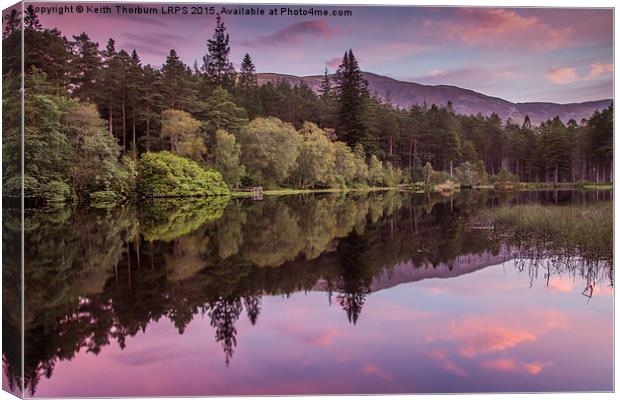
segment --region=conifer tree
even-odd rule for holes
[[[218,13],[216,21],[216,27],[212,38],[207,41],[208,54],[203,57],[204,67],[207,81],[213,86],[221,86],[229,91],[234,87],[235,71],[232,62],[229,61],[230,48],[229,43],[229,36],[226,32],[226,28]]]
[[[195,89],[192,84],[191,79],[191,74],[189,69],[179,58],[175,50],[171,50],[167,58],[165,63],[162,68],[162,88],[164,100],[166,103],[166,107],[188,111],[192,111],[195,106]]]
[[[244,89],[257,87],[257,83],[256,70],[250,55],[246,52],[242,61],[241,66],[239,77],[239,86]]]
[[[141,100],[141,118],[145,124],[143,144],[147,152],[150,151],[153,139],[155,139],[151,134],[154,128],[153,123],[157,121],[163,100],[162,93],[161,76],[160,71],[155,69],[149,65],[144,68],[142,77],[143,81],[143,88]]]
[[[246,124],[247,120],[245,110],[235,104],[231,95],[223,87],[216,87],[206,102],[205,107],[205,112],[201,116],[204,123],[204,128],[209,135],[213,135],[217,130],[225,130],[230,133],[235,134],[239,132],[242,126]]]
[[[327,68],[325,68],[324,75],[323,79],[319,88],[320,96],[321,100],[325,102],[327,102],[333,98],[332,88],[331,81],[330,77],[329,77]]]
[[[318,110],[319,119],[318,124],[321,128],[334,127],[334,106],[335,108],[334,89],[332,86],[332,80],[329,75],[326,67],[325,69],[324,76],[319,88],[320,100]]]
[[[449,171],[451,177],[453,175],[453,171],[454,163],[461,155],[461,144],[459,135],[456,129],[450,128],[445,134],[445,141],[443,149],[443,156],[445,164],[449,165]]]
[[[19,31],[21,24],[21,19],[17,10],[14,7],[8,15],[7,21],[3,33],[3,40],[9,36],[14,32]]]
[[[335,75],[336,91],[336,96],[338,104],[337,119],[337,125],[336,127],[339,138],[351,146],[361,143],[367,148],[369,144],[368,132],[364,120],[364,116],[365,102],[368,97],[367,81],[364,78],[352,50],[350,50],[344,54],[342,63],[339,67]]]
[[[115,47],[115,42],[111,37],[106,45],[106,49],[102,51],[102,73],[101,82],[103,86],[101,89],[101,99],[104,106],[104,109],[107,114],[108,128],[110,135],[114,136],[114,112],[115,106],[118,100],[119,87],[120,66]]]
[[[130,104],[131,110],[132,136],[132,141],[131,148],[133,157],[136,158],[137,154],[136,127],[139,103],[142,97],[143,89],[143,74],[141,61],[135,49],[133,49],[131,56],[128,71],[127,87],[128,89],[128,100]]]
[[[249,54],[246,53],[242,61],[237,88],[237,95],[239,102],[246,110],[251,118],[257,116],[260,110],[258,91],[258,85],[255,66]]]
[[[117,55],[119,66],[119,92],[121,112],[121,135],[123,154],[127,149],[127,114],[128,92],[128,82],[130,59],[129,54],[124,50],[120,50]]]
[[[75,40],[71,43],[73,48],[73,59],[71,64],[73,67],[73,77],[72,82],[75,87],[74,92],[75,96],[84,101],[95,101],[99,92],[98,81],[100,77],[101,67],[101,61],[97,42],[93,42],[85,32],[72,38]]]
[[[25,12],[24,23],[25,28],[39,31],[43,28],[42,27],[34,8],[31,4],[26,8]]]

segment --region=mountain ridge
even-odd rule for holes
[[[605,99],[582,102],[568,103],[538,102],[524,102],[514,103],[499,97],[490,96],[473,90],[451,85],[426,85],[414,82],[404,81],[389,77],[368,72],[362,72],[369,85],[369,90],[384,100],[402,108],[408,108],[414,105],[446,105],[448,101],[452,102],[455,112],[466,115],[477,114],[488,116],[494,113],[498,114],[503,121],[509,118],[520,124],[526,115],[529,115],[531,122],[535,125],[558,116],[565,123],[572,119],[578,122],[582,119],[590,117],[593,112],[608,107],[614,100]],[[300,76],[268,72],[266,73],[257,73],[258,85],[285,80],[294,85],[304,82],[317,93],[323,76],[319,75]]]

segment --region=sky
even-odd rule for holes
[[[402,80],[433,85],[454,85],[515,102],[540,101],[566,103],[613,98],[613,11],[608,9],[426,7],[388,7],[354,6],[330,7],[321,5],[313,8],[324,10],[352,10],[352,16],[226,15],[222,17],[230,35],[231,59],[238,70],[243,54],[250,53],[258,72],[275,72],[296,75],[321,75],[326,67],[331,72],[335,71],[345,51],[351,48],[358,59],[362,70]],[[106,3],[113,9],[111,14],[75,13],[39,15],[44,27],[56,27],[67,37],[85,32],[103,48],[110,36],[115,39],[118,47],[130,51],[136,49],[145,64],[160,66],[171,48],[190,66],[196,61],[200,64],[206,49],[206,41],[213,33],[215,19],[213,15],[173,15],[161,13],[161,5],[140,3],[141,7],[156,7],[160,13],[153,15],[119,14],[114,3]],[[308,9],[313,7],[294,5],[291,10]],[[52,7],[57,3],[34,3],[41,6]],[[261,6],[267,13],[274,6]],[[239,6],[225,5],[229,10]],[[216,5],[219,12],[223,5]]]

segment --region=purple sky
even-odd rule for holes
[[[321,74],[326,66],[333,73],[345,49],[352,48],[363,70],[418,83],[455,85],[513,101],[550,101],[563,103],[613,98],[613,14],[611,9],[558,9],[525,8],[519,9],[470,8],[315,6],[321,9],[350,9],[354,14],[348,17],[318,16],[223,16],[231,38],[231,58],[237,68],[245,52],[250,53],[259,72],[275,72],[299,75]],[[103,48],[109,37],[113,37],[119,47],[130,51],[135,48],[145,62],[160,67],[170,49],[174,48],[182,59],[190,65],[196,60],[200,63],[206,48],[206,40],[213,34],[214,16],[196,15],[117,15],[114,3],[107,3],[114,9],[111,15],[86,14],[40,15],[44,27],[58,27],[67,37],[84,31]],[[43,3],[50,7],[56,3]],[[267,11],[273,6],[263,6]]]

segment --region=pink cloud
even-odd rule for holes
[[[589,76],[590,78],[594,78],[606,73],[611,73],[613,70],[613,64],[594,63],[590,65],[590,71]]]
[[[517,362],[513,359],[509,359],[503,358],[505,359],[499,359],[486,361],[482,361],[480,364],[482,368],[495,370],[500,371],[513,371],[517,370]]]
[[[307,342],[320,347],[326,347],[330,346],[335,339],[341,336],[343,336],[343,332],[340,330],[331,328],[323,332],[317,336],[312,337],[307,340]]]
[[[595,79],[605,74],[613,73],[613,64],[598,63],[590,64],[590,69],[588,75],[584,76],[579,76],[574,67],[553,67],[549,68],[545,76],[550,81],[556,84],[567,84],[581,81],[585,81]]]
[[[445,351],[441,349],[437,349],[426,353],[430,358],[436,361],[441,368],[456,375],[464,377],[469,375],[466,370],[449,359]]]
[[[574,68],[566,67],[560,67],[562,68],[554,67],[550,67],[545,76],[550,82],[557,84],[566,84],[573,83],[579,80],[579,78]]]
[[[374,364],[369,363],[369,364],[364,365],[362,368],[362,372],[369,375],[373,375],[377,376],[386,381],[390,382],[394,380],[391,374],[390,374]]]
[[[436,77],[444,75],[444,73],[442,70],[438,69],[433,69],[429,71],[428,74],[431,77]]]
[[[479,363],[482,368],[503,372],[509,372],[526,373],[532,375],[537,375],[550,363],[542,363],[534,362],[528,363],[509,358],[499,358],[501,359],[490,360],[486,360]]]
[[[542,371],[543,369],[547,364],[544,365],[539,363],[524,363],[523,365],[528,374],[535,375],[536,375]]]
[[[344,332],[338,328],[328,327],[318,332],[315,331],[306,327],[301,323],[289,323],[291,324],[282,325],[280,329],[290,337],[303,343],[323,348],[328,347],[339,337],[344,336]]]
[[[335,57],[330,59],[325,62],[325,65],[333,69],[337,69],[340,65],[342,61],[342,57]]]
[[[459,42],[468,46],[501,47],[506,48],[553,49],[567,45],[571,34],[570,28],[554,28],[543,22],[536,16],[523,16],[514,10],[483,8],[459,8],[456,13],[456,18],[436,22],[424,21],[423,26],[435,26],[434,33],[442,34],[451,41]]]
[[[536,340],[536,335],[526,330],[518,329],[511,329],[500,326],[479,326],[475,322],[472,324],[466,323],[462,327],[466,336],[458,349],[459,353],[465,357],[474,357],[480,354],[501,351],[515,347],[524,342],[532,342]]]
[[[550,310],[546,312],[537,313],[528,318],[529,322],[506,319],[498,320],[475,317],[465,319],[460,322],[450,324],[447,334],[450,340],[455,342],[458,352],[462,357],[473,358],[479,355],[505,351],[516,347],[524,343],[537,341],[539,337],[554,329],[565,329],[568,325],[567,317],[563,314]]]
[[[333,37],[335,30],[331,28],[327,22],[320,20],[311,20],[309,21],[304,21],[291,24],[271,34],[257,37],[256,39],[244,42],[243,44],[253,46],[291,45],[297,45],[302,43],[303,39],[328,39]]]

